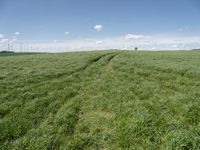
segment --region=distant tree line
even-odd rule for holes
[[[4,51],[0,51],[0,53],[14,53],[14,51],[10,51],[2,50]]]

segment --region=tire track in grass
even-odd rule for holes
[[[102,58],[103,57],[99,57],[97,60],[96,58],[94,62],[96,62]]]
[[[59,77],[56,75],[46,79],[41,82],[37,83],[31,83],[31,86],[29,83],[27,86],[23,86],[24,90],[28,92],[29,91],[33,91],[30,89],[35,89],[39,88],[43,86],[45,87],[46,85],[55,81],[56,80],[61,80],[63,78],[70,76],[72,76],[82,71],[83,71],[89,67],[96,62],[97,62],[102,58],[108,55],[115,53],[116,52],[110,52],[112,53],[107,53],[94,58],[88,61],[85,65],[80,68],[78,68],[69,72],[62,73]],[[28,101],[23,100],[23,98],[21,97],[18,99],[22,99],[21,101],[23,102],[16,101],[16,103],[12,103],[12,105],[15,105],[15,109],[17,109],[24,106],[27,102],[30,102],[37,98],[38,97],[37,94],[32,96],[36,97]],[[8,110],[7,109],[6,114],[2,114],[2,116],[0,118],[1,119],[5,117],[10,114],[13,110],[12,108],[12,110]],[[13,92],[15,96],[16,95],[15,90],[12,90],[14,91],[9,94],[13,95]],[[46,94],[42,94],[43,96],[41,97],[45,97],[47,96]],[[68,67],[70,65],[69,63]],[[16,97],[15,99],[17,99]],[[54,79],[55,78],[57,79]]]
[[[108,53],[95,58],[90,61],[83,69],[84,70],[88,68],[94,64],[95,63],[96,63],[101,59],[107,56],[112,55],[117,53],[115,52],[111,52],[113,53]]]
[[[94,79],[90,81],[90,87],[86,86],[81,95],[82,95],[83,99],[85,99],[85,94],[83,93],[87,93],[87,88],[91,87],[91,85],[93,85],[97,83],[97,79],[98,81],[102,76],[107,71],[109,63],[118,55],[120,54],[118,53],[114,54],[112,54],[107,56],[100,59],[99,60],[100,65],[101,63],[101,67],[99,67],[99,71],[98,69],[100,75],[95,77]],[[77,139],[78,138],[77,135],[73,135],[70,140],[71,142],[72,143],[73,143],[69,149],[75,149],[82,148],[86,147],[91,144],[93,145],[95,143],[95,139],[92,138],[91,135],[86,139],[81,139],[85,142],[81,143],[75,143],[78,142]],[[88,115],[89,112],[85,112],[83,108],[82,108],[85,104],[84,105],[84,101],[79,102],[81,103],[80,112],[82,112],[78,114],[78,118],[79,118],[76,123],[74,130],[75,130],[80,127],[79,126],[81,122],[78,121]],[[104,118],[104,117],[108,118],[112,117],[112,113],[105,111],[100,111],[94,110],[95,115],[97,115],[97,117]],[[66,145],[66,143],[64,142],[62,143],[61,141],[61,145]],[[65,136],[60,139],[68,139]],[[92,65],[91,68],[87,68],[93,70]],[[97,65],[99,64],[95,64],[93,65]]]
[[[80,117],[80,113],[82,105],[83,102],[81,101],[80,97],[76,99],[76,97],[73,98],[78,101],[76,102],[78,106],[78,111],[76,111],[75,118],[77,118],[74,122],[73,120],[73,124],[71,126],[73,127],[71,133],[71,135],[60,135],[62,136],[58,138],[61,139],[60,144],[62,144],[62,139],[69,139],[67,138],[68,136],[72,137],[70,139],[75,140],[74,133],[76,126],[76,125],[78,122]],[[107,58],[108,60],[112,57],[113,59],[117,54],[112,55],[114,54],[108,54],[103,56],[102,56],[93,60],[93,63],[91,64],[86,68],[85,68],[83,72],[85,72],[86,76],[87,74],[90,75],[89,70],[93,70],[92,66],[94,66],[98,64],[99,63],[101,62],[98,62],[106,57],[109,57]],[[93,83],[94,80],[97,80],[92,78],[88,81],[87,82],[86,84],[85,82],[86,86],[87,86]],[[99,69],[96,73],[106,65],[107,65],[107,61],[106,64],[101,64],[101,68],[100,66]],[[78,95],[82,95],[84,93],[84,89],[87,87],[83,86],[84,87],[83,91],[78,94]],[[66,110],[62,108],[64,107],[66,106],[63,106],[63,107],[59,109],[58,113],[61,110]],[[97,78],[99,78],[98,75]],[[66,105],[68,105],[67,102]],[[59,147],[58,144],[57,147]]]
[[[90,66],[91,66],[96,63],[98,63],[99,60],[105,56],[108,55],[107,53],[106,55],[104,55],[98,58],[95,58],[92,62],[92,64],[87,65],[87,67],[78,71],[80,74],[82,70],[83,71],[84,71],[90,68]],[[36,127],[35,128],[39,127],[37,126],[39,125],[40,127],[39,123],[40,125],[43,121],[42,120],[46,121],[44,120],[46,119],[41,119],[39,122],[38,120],[36,124],[39,124],[34,126]],[[22,132],[24,133],[19,136],[22,137],[26,135],[29,131],[31,129],[26,130],[28,131]],[[69,102],[69,99],[73,99],[72,98],[77,96],[78,94],[79,96],[79,91],[77,94],[72,97],[71,96],[68,100]],[[47,106],[48,108],[48,105],[51,105],[51,101]],[[58,108],[58,112],[59,110],[61,108]],[[77,113],[78,113],[78,111],[74,111]],[[26,109],[26,105],[24,108]],[[16,138],[12,139],[14,138],[11,139],[13,140]],[[48,115],[43,115],[46,116]],[[73,124],[75,124],[74,122]],[[73,74],[72,75],[73,77]],[[45,111],[44,112],[45,114]]]
[[[116,54],[111,56],[108,60],[108,64],[109,63],[117,56],[121,54],[122,53],[116,53]]]
[[[74,70],[72,70],[69,72],[64,72],[60,74],[50,75],[45,75],[43,79],[42,77],[42,81],[39,81],[39,80],[35,82],[30,81],[27,86],[30,86],[30,84],[34,86],[38,83],[40,85],[41,85],[45,82],[53,79],[55,78],[59,79],[57,78],[61,78],[66,75],[70,75],[82,70],[83,70],[88,66],[89,66],[91,62],[96,61],[102,57],[108,54],[109,54],[111,53],[106,53],[106,54],[96,57],[96,55],[94,59],[88,60],[88,62],[84,62],[87,64],[85,65],[80,67]],[[74,63],[71,63],[67,64],[67,66],[69,66],[73,64]],[[24,87],[24,85],[18,86],[20,85],[16,85],[20,88],[20,87]],[[11,84],[10,82],[9,84]]]
[[[35,104],[39,102],[41,100],[37,99],[33,104],[32,101],[36,100],[34,99],[30,102],[29,102],[23,107],[25,111],[29,106],[30,103],[32,106],[35,102]],[[47,106],[51,104],[51,101],[46,101],[49,102],[45,104],[46,106],[47,109],[49,107]],[[48,97],[48,95],[44,95],[46,96],[40,97],[40,99]],[[20,112],[23,112],[23,110],[20,110]],[[70,75],[73,76],[73,75],[74,74]],[[80,70],[79,71],[80,73]],[[57,80],[57,79],[56,78],[56,80]],[[45,87],[45,86],[44,85],[44,87]],[[55,90],[55,89],[54,88],[54,90]],[[38,100],[39,100],[39,101],[38,102]],[[43,101],[44,101],[44,100],[43,99]],[[37,110],[37,109],[36,108],[36,110]],[[33,113],[33,112],[32,111],[32,113]],[[13,137],[13,136],[12,135],[12,137]]]

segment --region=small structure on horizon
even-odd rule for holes
[[[138,51],[138,47],[134,47],[136,48],[133,50]]]

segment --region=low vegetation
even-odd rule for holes
[[[127,149],[145,149],[180,150],[200,149],[200,51],[158,52],[148,52],[108,51],[100,52],[85,52],[54,54],[8,55],[0,56],[0,149],[4,150],[17,149],[30,149],[34,150],[57,149],[75,150],[80,149],[102,149],[106,150]]]

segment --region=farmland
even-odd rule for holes
[[[200,149],[200,51],[176,51],[172,52],[166,51],[161,52],[101,51],[94,52],[77,52],[71,53],[18,55],[12,54],[5,55],[1,54],[0,59],[0,149],[4,150],[13,149],[29,149],[33,150],[46,149],[103,149],[107,150],[126,149],[165,149],[167,150],[180,149],[186,150],[191,149]]]

